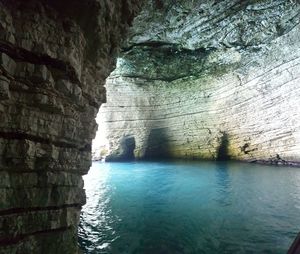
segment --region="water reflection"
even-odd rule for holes
[[[300,170],[296,169],[225,163],[147,162],[149,163],[94,163],[88,175],[84,177],[87,197],[87,204],[83,207],[79,229],[79,237],[80,245],[86,254],[99,254],[103,253],[120,254],[126,253],[133,254],[159,253],[182,254],[262,253],[280,254],[285,253],[298,232],[300,223],[300,180]]]
[[[231,181],[229,172],[228,163],[226,162],[217,162],[216,165],[216,174],[217,192],[217,196],[216,200],[223,206],[227,206],[231,204]]]
[[[116,235],[114,228],[115,223],[118,219],[117,215],[113,214],[111,208],[111,194],[114,190],[110,184],[110,164],[105,164],[107,165],[100,170],[93,167],[90,169],[92,173],[85,176],[84,179],[85,184],[84,187],[86,191],[87,201],[80,216],[79,232],[79,236],[89,252],[90,253],[107,253],[102,251],[109,248],[110,244],[113,241],[112,236]],[[100,227],[102,231],[98,231]]]
[[[300,194],[299,196],[300,190],[300,171],[298,171],[294,170],[297,172],[293,172],[290,176],[290,180],[292,185],[295,186],[295,190],[294,191],[290,193],[290,199],[295,200],[294,205],[296,207],[299,209],[300,209]],[[299,233],[300,231],[300,224],[299,226]]]

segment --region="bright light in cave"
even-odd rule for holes
[[[96,121],[98,125],[98,128],[95,139],[93,140],[92,147],[92,152],[93,160],[103,160],[107,154],[108,153],[109,145],[107,137],[106,126],[105,122],[103,120],[103,115],[100,108],[96,118]]]

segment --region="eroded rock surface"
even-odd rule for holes
[[[103,124],[107,126],[110,143],[110,160],[121,159],[127,151],[124,147],[123,139],[130,137],[135,143],[134,156],[138,158],[168,157],[199,159],[221,159],[230,158],[238,160],[257,161],[279,164],[296,164],[300,162],[300,81],[300,4],[296,1],[275,0],[245,1],[158,1],[148,1],[148,5],[134,21],[129,38],[124,45],[116,69],[107,80],[107,103],[101,109]]]
[[[91,162],[91,142],[94,137],[97,126],[94,120],[99,107],[105,100],[104,80],[113,69],[118,46],[141,3],[135,0],[117,1],[100,1],[96,0],[80,1],[30,1],[0,0],[0,184],[0,253],[7,254],[47,253],[52,254],[77,253],[77,227],[81,207],[85,202],[82,175],[88,172]]]

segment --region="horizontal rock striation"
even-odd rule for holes
[[[139,1],[99,1],[95,0],[81,1],[34,1],[0,0],[0,184],[1,191],[0,200],[0,254],[65,253],[77,253],[77,227],[81,207],[85,202],[82,175],[87,173],[91,163],[91,142],[94,137],[97,126],[95,120],[98,109],[105,100],[104,81],[114,67],[118,46],[140,5]]]
[[[295,1],[268,0],[254,1],[224,1],[176,1],[149,1],[148,5],[134,21],[128,40],[125,44],[116,68],[107,81],[107,103],[102,106],[100,113],[101,123],[107,127],[110,144],[110,154],[106,159],[111,160],[125,159],[131,156],[140,159],[144,158],[167,157],[197,159],[229,159],[280,164],[298,165],[300,161],[300,85],[300,43],[300,4]]]

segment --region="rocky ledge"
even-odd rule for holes
[[[157,1],[149,1],[144,9],[135,19],[128,39],[124,45],[116,68],[107,81],[107,103],[103,105],[100,112],[101,124],[107,128],[107,137],[110,142],[108,160],[141,159],[150,159],[158,157],[166,157],[196,159],[229,159],[277,164],[299,165],[300,159],[300,88],[299,84],[300,72],[300,4],[296,1],[275,0],[219,1]]]

